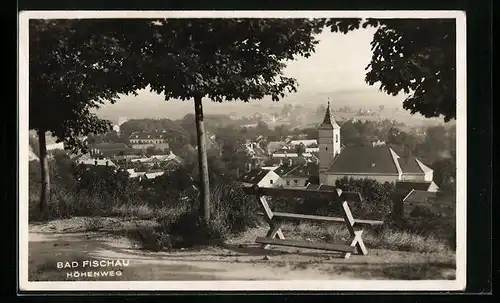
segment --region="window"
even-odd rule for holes
[[[288,179],[286,182],[286,185],[290,185],[290,181]]]
[[[298,180],[294,180],[294,184],[297,185],[298,184]]]
[[[336,139],[336,143],[338,143],[338,135],[337,133],[335,137]]]
[[[325,150],[328,151],[328,147],[325,147]]]
[[[273,184],[273,180],[271,178],[270,183],[271,184]]]

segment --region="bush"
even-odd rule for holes
[[[74,198],[74,195],[65,191],[53,190],[50,198],[46,206],[46,207],[42,212],[40,209],[39,198],[39,194],[29,198],[29,222],[43,221],[47,221],[51,220],[58,219],[70,218],[72,214],[70,207],[71,202]]]
[[[142,232],[148,235],[138,239],[145,242],[141,245],[145,248],[150,247],[156,249],[218,244],[225,240],[229,235],[239,233],[244,231],[249,227],[253,227],[258,221],[257,212],[258,206],[253,197],[244,194],[241,187],[236,184],[221,184],[215,185],[211,192],[211,207],[210,220],[207,225],[201,216],[199,198],[195,197],[185,204],[182,212],[169,213],[165,216],[157,220],[160,226],[153,228],[149,228],[149,232]],[[159,243],[163,243],[164,247],[158,247]],[[182,208],[175,207],[176,211]],[[169,239],[166,242],[161,239]]]
[[[166,233],[164,229],[160,227],[154,227],[150,225],[138,227],[135,231],[130,232],[129,237],[135,240],[140,243],[143,249],[154,251],[159,251],[163,249],[168,249],[172,248],[172,244],[170,234]]]
[[[91,195],[87,192],[83,191],[79,193],[76,193],[54,183],[51,189],[51,195],[43,212],[39,209],[39,193],[37,192],[30,193],[29,210],[29,221],[46,221],[50,220],[71,218],[73,216],[103,216],[110,213],[114,205],[113,201],[108,200],[98,195]]]
[[[177,240],[177,245],[184,247],[189,247],[197,245],[207,245],[217,243],[223,240],[227,234],[228,227],[223,224],[217,216],[215,216],[210,220],[209,224],[205,224],[203,219],[200,216],[200,212],[193,211],[184,214],[178,218],[178,220],[168,226],[163,227],[169,232],[169,234]]]

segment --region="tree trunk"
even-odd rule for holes
[[[50,173],[47,154],[46,142],[45,131],[42,129],[38,130],[39,148],[39,157],[41,172],[41,181],[42,183],[40,199],[40,204],[39,206],[41,211],[45,210],[47,204],[49,199],[50,193]]]
[[[199,96],[194,98],[195,108],[195,112],[197,135],[198,157],[199,172],[200,184],[200,210],[204,220],[208,225],[210,218],[210,198],[209,179],[207,157],[206,145],[205,138],[205,131],[204,127],[203,118],[202,97]]]

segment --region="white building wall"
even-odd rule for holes
[[[275,187],[277,184],[279,179],[281,179],[279,175],[278,175],[273,171],[269,171],[266,175],[258,184],[259,187]]]
[[[62,142],[58,142],[60,143],[46,144],[46,149],[47,151],[60,150],[64,150],[64,143]]]
[[[401,180],[406,181],[428,181],[426,180],[425,179],[424,174],[403,174]]]
[[[429,182],[432,181],[433,181],[433,170],[426,172],[424,176],[424,180]]]
[[[318,129],[318,141],[320,166],[320,170],[328,168],[328,167],[333,160],[335,156],[340,153],[341,146],[340,133],[340,128],[329,130]]]
[[[305,185],[306,181],[310,178],[306,177],[285,177],[283,178],[285,182],[284,187],[293,188],[298,188],[305,187]],[[286,183],[288,182],[289,184]]]

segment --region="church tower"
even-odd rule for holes
[[[318,128],[319,161],[319,170],[322,171],[328,168],[337,154],[339,154],[341,149],[340,127],[333,118],[331,114],[330,107],[330,103],[328,102],[324,119],[322,123]]]

